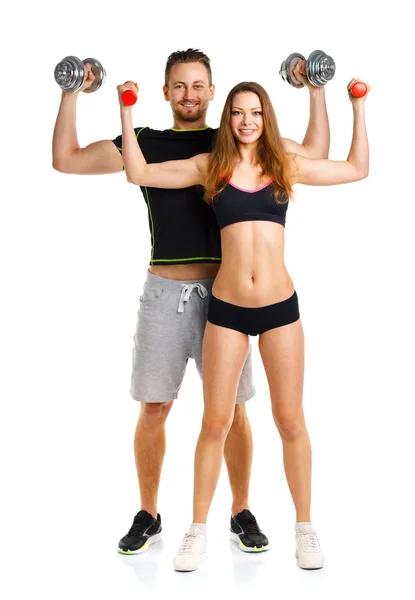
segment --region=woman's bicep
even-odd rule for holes
[[[169,189],[179,189],[201,184],[201,174],[196,162],[191,158],[186,160],[175,160],[158,163],[147,164],[143,170],[139,178],[139,185],[151,187],[155,187]]]
[[[353,165],[346,161],[334,161],[326,159],[319,159],[315,160],[306,158],[302,156],[296,155],[295,160],[296,167],[294,173],[295,182],[303,184],[320,186],[342,184],[356,181],[361,178]]]

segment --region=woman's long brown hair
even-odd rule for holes
[[[205,189],[204,199],[209,203],[213,203],[214,197],[223,190],[232,176],[233,171],[240,157],[230,124],[233,100],[236,95],[243,92],[253,92],[259,97],[263,120],[263,132],[258,141],[257,150],[257,164],[261,169],[263,175],[273,179],[274,196],[277,203],[286,203],[293,194],[292,185],[292,177],[289,164],[290,160],[285,151],[279,130],[276,116],[270,99],[264,88],[255,82],[243,82],[236,85],[229,93],[223,110],[214,148],[209,158],[206,181],[204,185]]]

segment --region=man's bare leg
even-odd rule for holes
[[[233,498],[232,509],[232,517],[245,509],[249,509],[249,488],[251,472],[253,452],[253,442],[251,429],[246,409],[245,403],[240,403],[235,406],[235,412],[233,422],[225,443],[224,454],[226,464]]]
[[[164,403],[142,403],[135,433],[134,440],[134,453],[140,492],[141,504],[141,509],[145,510],[157,519],[157,500],[163,462],[165,454],[166,446],[165,423],[174,401],[169,401]]]

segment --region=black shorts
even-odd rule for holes
[[[238,306],[221,300],[211,294],[209,301],[208,314],[208,321],[213,324],[238,331],[245,334],[255,336],[264,333],[269,330],[293,323],[300,318],[297,293],[295,292],[291,297],[283,301],[273,304],[257,308],[250,308]]]

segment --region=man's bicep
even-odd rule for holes
[[[69,172],[75,174],[107,174],[119,172],[123,170],[123,160],[119,150],[112,140],[103,140],[101,141],[92,143],[84,148],[82,148],[72,155],[69,161]]]

